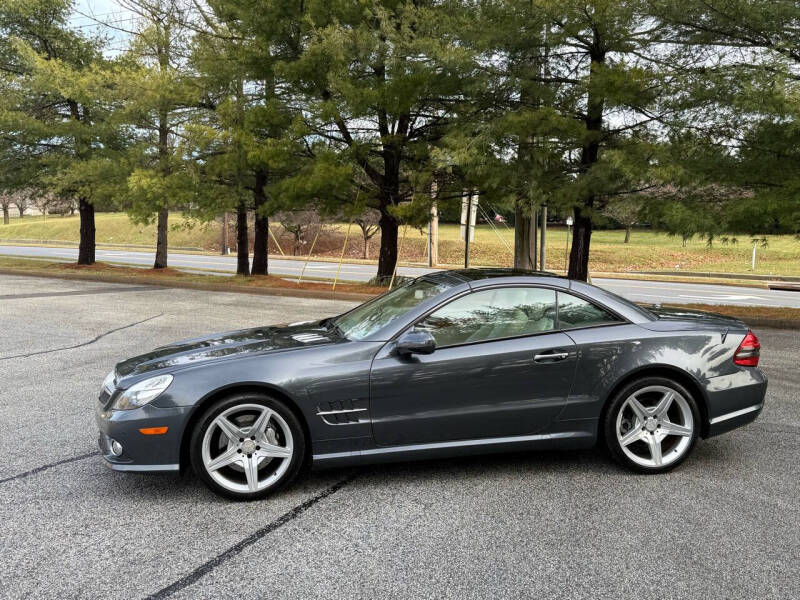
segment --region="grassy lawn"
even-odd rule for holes
[[[629,243],[624,245],[624,231],[605,230],[592,233],[590,269],[597,272],[657,271],[686,271],[776,275],[800,275],[800,240],[793,236],[769,236],[767,249],[757,248],[756,271],[751,271],[752,244],[749,237],[743,238],[735,245],[724,245],[716,240],[710,249],[704,240],[690,240],[684,248],[681,238],[649,230],[634,230]],[[471,248],[471,259],[477,264],[511,264],[513,244],[513,230],[501,225],[495,231],[488,226],[477,227],[475,243]],[[547,232],[547,256],[546,269],[551,270],[563,270],[568,231],[564,227],[550,226]],[[463,262],[463,243],[459,239],[459,226],[443,224],[440,228],[440,261],[457,264]],[[405,239],[416,247],[414,254],[425,256],[426,235],[408,227]],[[406,258],[409,253],[401,243],[401,254]]]
[[[73,216],[27,216],[23,218],[11,218],[9,225],[0,225],[0,239],[26,239],[77,242],[79,238],[79,218],[77,213]],[[96,242],[104,244],[124,244],[154,246],[156,237],[156,225],[136,225],[123,213],[96,213]],[[206,225],[196,224],[189,229],[179,214],[171,215],[170,221],[169,244],[176,247],[186,247],[209,248],[214,244],[219,244],[219,226],[214,223]]]
[[[593,234],[590,269],[595,272],[669,271],[679,273],[688,271],[770,275],[800,275],[800,240],[793,236],[769,236],[767,249],[758,248],[755,272],[751,270],[752,243],[748,237],[742,237],[737,245],[725,245],[717,240],[710,249],[704,240],[690,240],[684,247],[680,238],[648,230],[634,230],[629,244],[623,244],[624,231],[598,231]],[[0,227],[0,239],[27,239],[77,242],[79,224],[78,217],[51,216],[46,219],[39,217],[12,218],[10,225]],[[500,223],[495,230],[486,224],[476,227],[476,238],[471,248],[471,264],[478,266],[509,266],[512,260],[513,230]],[[123,213],[97,213],[97,243],[153,246],[155,241],[155,226],[134,225]],[[196,247],[211,251],[219,251],[220,223],[187,224],[178,213],[171,216],[170,247]],[[442,265],[463,265],[464,246],[459,237],[459,226],[443,223],[440,227],[439,256]],[[427,258],[426,232],[404,226],[400,232],[400,257],[405,262],[425,262]],[[348,226],[340,223],[328,227],[318,239],[314,252],[315,256],[336,258],[340,256]],[[546,269],[563,270],[567,236],[565,228],[552,226],[548,228]],[[362,258],[362,243],[358,227],[352,226],[345,257],[351,259]],[[292,242],[277,222],[270,225],[284,252],[291,253]],[[375,259],[380,241],[378,235],[370,241],[370,257]],[[276,254],[280,252],[274,241],[270,239],[270,251]],[[298,254],[307,254],[310,243],[309,239]],[[235,233],[231,226],[231,243]]]

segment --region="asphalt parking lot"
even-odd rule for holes
[[[766,406],[759,420],[745,428],[700,443],[692,457],[677,471],[658,477],[636,476],[620,470],[600,452],[532,453],[314,472],[262,502],[232,503],[214,496],[193,476],[118,474],[105,468],[97,452],[93,410],[100,382],[116,361],[167,342],[213,331],[314,318],[343,311],[350,303],[0,276],[0,596],[11,598],[143,598],[147,596],[185,598],[629,598],[649,596],[676,598],[800,598],[800,343],[797,332],[761,329],[762,366],[771,379]]]

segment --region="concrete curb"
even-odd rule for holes
[[[718,273],[716,272],[695,272],[687,271],[683,272],[667,271],[643,271],[639,274],[666,276],[689,277],[700,278],[735,279],[761,281],[775,281],[800,282],[800,277],[796,276],[767,275],[755,274]]]
[[[737,279],[713,279],[709,277],[699,278],[685,277],[681,275],[655,275],[649,276],[643,273],[608,273],[594,272],[590,274],[592,279],[609,279],[629,281],[640,281],[658,283],[671,283],[704,284],[719,286],[734,287],[745,287],[757,289],[768,289],[767,282],[759,280]]]
[[[207,284],[192,282],[182,282],[178,281],[162,282],[143,281],[139,278],[108,274],[30,272],[0,267],[0,274],[43,278],[92,281],[110,283],[147,285],[155,287],[189,289],[203,291],[226,292],[288,297],[314,298],[330,300],[339,300],[363,302],[375,297],[374,295],[349,292],[339,292],[273,287],[275,288],[253,288],[246,286],[242,286],[222,284]]]
[[[768,283],[768,288],[772,290],[791,291],[800,292],[800,283],[774,282]]]

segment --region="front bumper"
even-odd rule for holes
[[[191,407],[160,408],[150,405],[127,411],[107,411],[98,403],[95,413],[95,420],[99,429],[98,444],[108,467],[118,471],[161,472],[179,471],[180,467],[180,453],[181,439]],[[166,433],[158,435],[144,435],[138,430],[154,427],[167,427]],[[122,447],[122,452],[117,456],[111,450],[112,440],[116,440]]]
[[[747,424],[755,420],[762,411],[768,383],[766,375],[759,368],[743,368],[736,373],[709,379],[706,389],[708,394],[708,414],[707,437],[712,437],[729,431]]]

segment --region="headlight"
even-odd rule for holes
[[[173,379],[173,375],[163,375],[144,380],[132,386],[128,389],[122,392],[115,400],[111,408],[113,410],[129,410],[141,407],[147,404],[156,398],[169,387]]]
[[[101,395],[104,390],[109,396],[113,395],[115,388],[115,371],[113,370],[104,378],[101,388]]]

